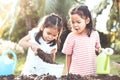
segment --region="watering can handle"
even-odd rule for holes
[[[8,54],[9,53],[13,55],[14,59],[14,67],[13,68],[15,69],[17,62],[17,57],[15,53],[13,53],[15,52],[11,50],[7,50],[3,52],[2,56],[4,56]]]
[[[107,54],[106,58],[105,65],[104,69],[106,70],[108,65],[109,54],[108,56]]]

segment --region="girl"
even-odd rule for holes
[[[77,5],[70,9],[69,13],[71,26],[72,26],[72,32],[68,34],[68,35],[65,41],[62,52],[65,54],[66,54],[66,61],[67,71],[68,73],[84,75],[95,75],[96,71],[96,57],[95,50],[99,51],[101,46],[100,43],[99,35],[98,32],[93,29],[92,24],[92,20],[90,11],[89,11],[87,6],[83,6]]]
[[[19,41],[19,45],[24,46],[22,47],[26,47],[28,48],[28,52],[25,64],[23,69],[22,72],[23,75],[28,75],[35,74],[39,75],[47,73],[47,68],[46,68],[48,63],[44,62],[41,58],[36,55],[37,53],[37,49],[39,48],[45,52],[51,54],[53,54],[54,56],[53,55],[53,60],[55,60],[55,55],[55,54],[57,50],[57,46],[59,41],[59,37],[63,27],[61,18],[57,15],[53,13],[52,14],[45,16],[42,20],[38,25],[38,28],[32,29],[34,30],[29,31],[29,34],[24,37]]]

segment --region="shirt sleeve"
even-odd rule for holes
[[[40,45],[36,42],[35,37],[37,33],[37,29],[35,28],[34,28],[28,32],[28,36],[29,35],[31,39],[30,42],[37,44],[38,46]]]
[[[74,42],[74,38],[72,37],[74,37],[71,32],[70,35],[69,33],[64,43],[62,51],[63,53],[68,55],[72,54],[73,50]]]
[[[38,31],[38,29],[37,28],[33,28],[33,29],[28,32],[28,33],[31,37],[35,37],[35,36]]]
[[[101,48],[100,39],[99,34],[96,30],[96,43],[95,48],[97,49]]]

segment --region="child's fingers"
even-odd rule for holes
[[[37,55],[37,51],[38,47],[36,46],[32,46],[31,48],[35,54],[36,55]]]

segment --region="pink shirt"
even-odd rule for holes
[[[62,52],[67,55],[73,54],[72,55],[72,59],[71,63],[70,70],[69,72],[73,74],[88,75],[92,75],[96,74],[96,58],[95,49],[97,49],[101,47],[100,42],[99,35],[97,31],[92,31],[91,36],[89,37],[86,35],[77,35],[72,32],[69,34],[68,35],[64,44]]]

